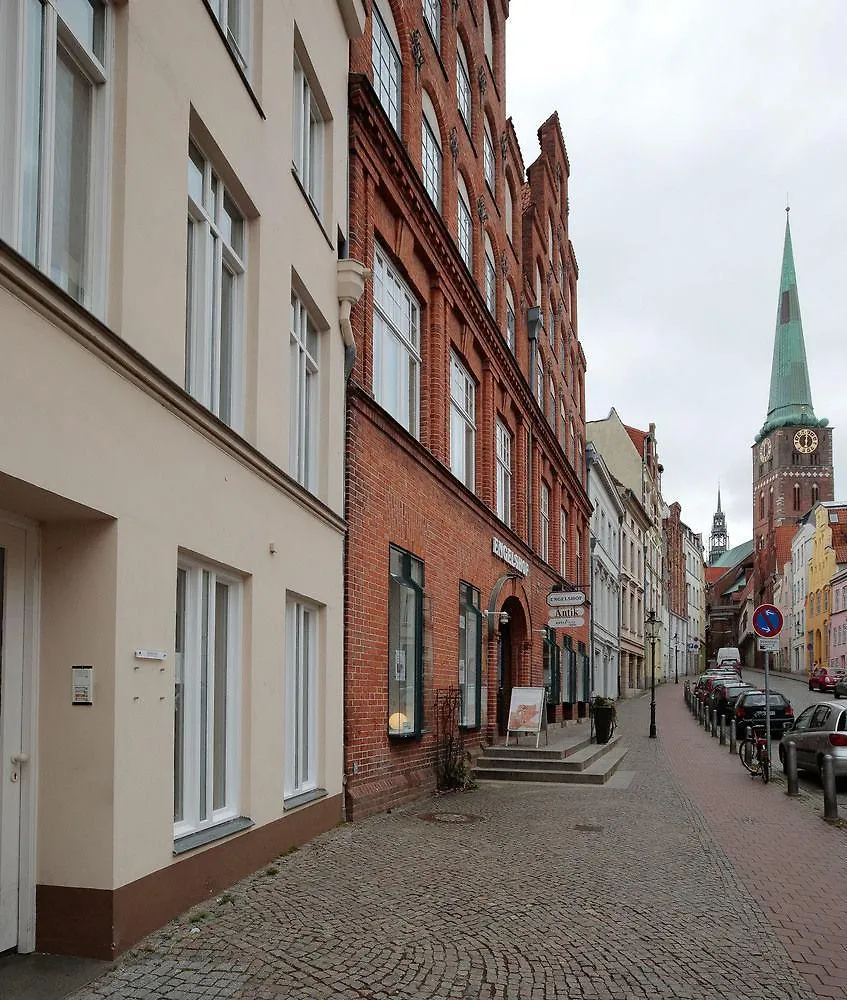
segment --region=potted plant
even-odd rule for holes
[[[597,743],[602,744],[608,743],[614,731],[616,720],[616,703],[614,699],[598,695],[592,699],[591,706]]]

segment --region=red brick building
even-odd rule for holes
[[[577,339],[576,262],[568,236],[568,159],[556,114],[539,129],[540,154],[526,173],[514,129],[505,115],[505,0],[413,3],[373,0],[363,40],[352,44],[350,92],[350,254],[370,266],[373,276],[353,316],[355,358],[348,388],[345,768],[348,816],[354,818],[412,797],[435,782],[436,692],[459,688],[460,720],[469,750],[502,734],[512,686],[548,683],[551,719],[576,713],[588,694],[587,625],[565,636],[547,631],[546,595],[553,586],[586,582],[589,503],[585,488],[584,355]]]

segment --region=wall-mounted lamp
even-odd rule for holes
[[[509,613],[504,611],[494,612],[487,610],[483,610],[482,615],[486,620],[491,616],[496,617],[500,625],[508,625],[510,618]]]

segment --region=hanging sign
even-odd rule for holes
[[[547,595],[546,602],[550,608],[556,608],[585,604],[585,593],[578,591],[552,591]]]

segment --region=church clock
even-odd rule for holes
[[[793,441],[795,449],[801,453],[808,454],[814,452],[818,445],[818,438],[816,432],[807,428],[803,428],[795,433]]]

